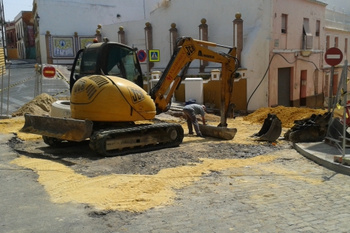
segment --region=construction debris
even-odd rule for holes
[[[281,134],[282,130],[282,124],[280,119],[274,114],[272,114],[268,113],[263,125],[259,132],[253,135],[253,137],[257,140],[273,142],[277,140]]]
[[[292,128],[285,133],[284,137],[285,139],[296,143],[299,142],[315,142],[324,140],[325,137],[327,133],[328,128],[328,124],[332,114],[327,112],[322,115],[320,114],[312,114],[312,116],[308,118],[300,120],[297,120],[294,122],[295,124]]]

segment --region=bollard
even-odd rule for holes
[[[4,91],[3,85],[4,87],[3,82],[3,74],[4,68],[2,65],[1,78],[1,102],[0,109],[1,107],[0,116],[4,115],[3,114],[3,89]]]

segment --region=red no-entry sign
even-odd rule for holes
[[[327,64],[331,66],[335,66],[339,64],[342,61],[343,57],[343,53],[338,48],[334,47],[328,49],[325,54],[325,60]]]
[[[45,66],[42,71],[43,76],[47,78],[51,78],[55,77],[56,73],[56,71],[55,67],[51,66]]]

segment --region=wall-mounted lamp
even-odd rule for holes
[[[38,26],[39,24],[40,18],[41,17],[37,14],[35,18],[35,21],[36,19]]]

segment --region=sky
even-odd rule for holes
[[[32,11],[32,8],[33,0],[3,0],[5,16],[5,20],[8,21],[13,21],[16,16],[22,11]]]

